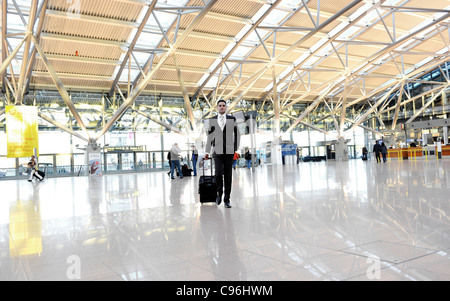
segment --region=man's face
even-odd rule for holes
[[[225,114],[226,110],[226,103],[222,102],[218,103],[218,110],[219,114]]]

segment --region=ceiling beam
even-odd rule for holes
[[[32,71],[34,69],[36,58],[36,54],[37,52],[34,44],[31,51],[31,57],[30,62],[27,67],[26,73],[25,94],[28,94],[31,81]],[[35,35],[37,39],[38,43],[40,40],[40,38],[42,31],[46,14],[48,2],[48,0],[44,0],[41,4],[39,11],[40,11],[39,16],[39,21]]]
[[[130,45],[129,46],[123,61],[118,70],[115,78],[112,84],[109,93],[110,98],[113,94],[116,86],[119,80],[130,56],[133,50],[133,49],[138,41],[141,34],[148,20],[152,14],[155,6],[158,0],[153,0],[151,5],[149,5],[141,23]]]
[[[194,100],[198,96],[200,92],[206,85],[227,60],[229,59],[236,49],[238,49],[240,46],[254,31],[265,19],[283,0],[276,0],[271,6],[251,27],[241,38],[233,47],[222,59],[213,70],[210,74],[203,82],[194,94],[193,96]]]
[[[260,69],[256,72],[252,82],[248,83],[246,81],[245,85],[252,87],[261,76],[261,72],[264,73],[268,69],[275,65],[282,57],[290,53],[300,45],[306,41],[313,37],[318,33],[324,28],[328,26],[342,15],[349,10],[353,8],[362,2],[362,0],[356,0],[351,3],[342,9],[330,18],[325,21],[318,26],[312,31],[308,32],[305,36],[295,42],[286,50],[276,57],[273,58],[267,65]],[[228,107],[229,110],[233,109],[236,104],[246,95],[241,94],[237,97],[236,97]],[[230,99],[233,95],[233,93],[229,93],[224,99]],[[273,90],[271,88],[270,92]],[[287,77],[288,75],[284,76]]]
[[[29,63],[30,55],[31,35],[32,37],[34,25],[37,13],[38,5],[38,0],[32,0],[31,6],[31,10],[27,26],[27,32],[32,33],[29,34],[24,46],[21,69],[17,86],[16,99],[16,104],[21,105],[24,93],[24,85],[26,74],[27,67]]]
[[[158,63],[139,83],[136,87],[127,98],[124,102],[118,109],[112,117],[98,134],[94,140],[97,140],[104,135],[125,112],[128,108],[142,92],[151,80],[156,73],[165,63],[170,56],[173,55],[180,46],[186,39],[189,35],[192,30],[203,20],[212,7],[218,0],[210,0],[203,9],[188,26],[185,31],[177,40],[172,46],[169,51],[163,54],[160,58]]]
[[[52,66],[46,57],[37,40],[31,33],[30,35],[32,40],[43,61],[53,80],[61,96],[65,102],[71,112],[77,121],[79,125],[84,131],[90,139],[90,135],[79,114],[77,110],[61,80],[60,80]]]

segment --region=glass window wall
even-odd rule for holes
[[[118,146],[144,146],[144,151],[119,153],[105,153],[102,163],[104,172],[121,172],[144,171],[168,169],[167,153],[174,143],[178,143],[182,151],[183,162],[190,164],[190,157],[191,153],[190,146],[194,141],[188,137],[175,133],[161,132],[152,132],[114,131],[108,133],[98,141],[101,145]],[[39,164],[47,164],[47,173],[55,176],[74,175],[83,175],[87,172],[83,168],[85,164],[85,155],[82,149],[86,147],[86,142],[65,132],[53,130],[55,131],[40,131],[39,136],[40,149]],[[317,145],[319,142],[335,140],[335,132],[329,135],[307,128],[302,131],[283,135],[283,140],[291,140],[298,145],[301,157],[312,156],[326,156],[326,147]],[[16,177],[25,174],[27,170],[26,165],[30,158],[6,158],[6,147],[0,147],[0,176],[4,175]],[[349,157],[361,157],[361,150],[365,143],[365,130],[357,128],[345,137],[350,140]],[[273,141],[273,130],[260,130],[255,136],[255,147],[260,155],[265,152],[267,143]],[[251,135],[241,135],[240,151],[251,146]],[[0,140],[2,146],[6,146],[6,132],[0,132]],[[199,152],[204,151],[200,145]]]

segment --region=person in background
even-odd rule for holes
[[[238,161],[240,157],[238,153],[236,151],[233,158],[233,169],[236,169],[237,161]]]
[[[171,160],[170,158],[171,164],[171,179],[175,179],[174,174],[174,169],[176,168],[179,174],[181,180],[183,177],[182,171],[180,166],[180,162],[179,158],[180,158],[181,151],[179,148],[177,143],[176,143],[172,146],[171,153]]]
[[[33,176],[35,176],[41,181],[43,181],[43,177],[38,174],[40,173],[37,173],[36,166],[37,165],[36,158],[34,155],[32,155],[28,164],[28,167],[31,168],[30,176],[28,180],[28,182],[32,182]]]
[[[383,163],[386,163],[387,159],[387,148],[385,144],[383,143],[385,142],[382,142],[381,147],[381,152],[383,159]]]
[[[373,149],[373,153],[375,153],[375,158],[376,156],[377,163],[381,163],[381,157],[380,159],[381,149],[381,145],[377,142],[379,141],[375,141],[375,143]]]
[[[365,145],[362,149],[362,158],[365,162],[368,158],[368,151]]]
[[[192,159],[191,157],[193,168],[193,176],[197,176],[197,167],[198,155],[198,151],[194,144],[192,147]]]
[[[167,154],[167,158],[169,165],[169,170],[167,174],[168,174],[169,178],[171,177],[172,166],[171,163],[171,152],[169,149],[169,152]]]
[[[247,162],[247,168],[250,169],[251,167],[251,162],[252,156],[249,149],[248,149],[245,154],[245,159]]]

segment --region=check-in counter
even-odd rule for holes
[[[411,148],[406,148],[408,156],[408,158],[412,158],[423,157],[423,152],[421,147],[409,147]]]
[[[405,160],[408,160],[408,158],[413,158],[422,157],[423,155],[422,148],[420,147],[411,147],[409,148],[400,148],[388,149],[388,153],[387,157],[390,158],[397,158]]]
[[[442,149],[442,156],[450,156],[450,145],[445,145],[441,147]]]
[[[438,150],[436,146],[432,145],[424,147],[420,147],[400,148],[388,149],[388,153],[387,157],[391,159],[395,159],[394,158],[406,160],[410,159],[423,158],[434,157],[438,155]],[[442,152],[441,155],[442,157],[446,156],[450,156],[450,145],[446,145],[441,147]]]

